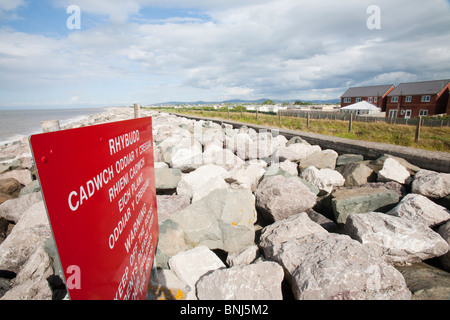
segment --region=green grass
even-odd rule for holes
[[[421,134],[418,142],[414,142],[416,127],[414,126],[396,124],[388,124],[383,122],[367,123],[354,121],[352,125],[352,132],[348,130],[349,125],[348,121],[317,119],[310,119],[308,127],[306,118],[282,116],[280,124],[278,115],[258,114],[258,121],[255,113],[248,113],[232,112],[229,113],[229,118],[227,112],[208,111],[204,110],[198,111],[186,109],[162,109],[162,111],[176,112],[191,115],[227,119],[241,122],[301,131],[317,133],[326,135],[365,141],[379,142],[397,145],[436,151],[450,152],[450,127],[421,127]]]

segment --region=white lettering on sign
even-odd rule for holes
[[[102,171],[98,175],[87,181],[85,185],[80,186],[78,192],[74,190],[69,194],[68,199],[68,204],[71,210],[75,212],[82,205],[90,198],[94,195],[95,192],[100,190],[103,186],[108,184],[114,177],[113,167],[111,166]]]
[[[109,139],[109,143],[110,155],[112,155],[130,146],[139,141],[140,135],[138,130],[132,132],[121,135],[112,139]]]

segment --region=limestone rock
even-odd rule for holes
[[[325,229],[318,224],[312,221],[306,213],[302,211],[302,213],[292,215],[282,220],[277,221],[274,223],[267,226],[262,230],[259,245],[263,250],[266,258],[271,258],[281,245],[286,241],[300,238],[313,233],[328,233]]]
[[[171,219],[168,219],[163,222],[159,224],[159,234],[158,243],[155,255],[155,259],[157,266],[164,269],[168,268],[168,262],[170,258],[180,252],[187,251],[189,247],[186,243],[184,237],[184,233],[179,224]]]
[[[205,246],[199,246],[195,248],[184,252],[181,252],[169,259],[169,264],[170,268],[177,276],[194,290],[197,282],[200,278],[202,276],[210,271],[225,267],[222,261],[218,258],[216,254],[210,250]]]
[[[450,194],[450,174],[444,173],[440,173],[433,171],[422,169],[415,174],[414,179],[412,183],[412,193],[420,194],[432,199],[443,198]]]
[[[221,176],[227,173],[226,169],[220,166],[212,164],[208,164],[200,167],[193,171],[187,174],[182,175],[181,179],[177,187],[177,195],[186,195],[192,198],[197,191],[204,186],[207,188],[216,177],[218,177],[223,180]]]
[[[216,270],[201,277],[197,284],[197,295],[199,300],[282,300],[281,283],[284,277],[284,273],[282,267],[276,263],[272,262],[263,262],[242,266],[237,266],[226,269],[222,269]]]
[[[38,180],[33,180],[31,183],[22,188],[19,194],[19,197],[32,193],[40,192],[41,190],[40,184]]]
[[[175,273],[171,270],[167,269],[156,269],[156,268],[152,270],[152,274],[150,280],[147,293],[146,300],[194,300],[195,298],[193,293],[193,289],[189,286],[183,281],[179,279]]]
[[[201,147],[194,146],[189,148],[182,148],[176,151],[172,156],[171,162],[172,164],[172,168],[177,168],[184,172],[190,172],[202,166],[203,162],[202,157],[202,151]]]
[[[352,213],[364,213],[374,211],[386,212],[394,207],[399,202],[399,197],[396,193],[385,188],[362,188],[350,189],[344,189],[335,191],[332,195],[331,203],[335,217],[337,222],[342,224],[346,223],[347,217]]]
[[[182,173],[180,169],[174,168],[155,168],[155,182],[156,190],[167,190],[176,189],[178,184],[181,179]]]
[[[433,227],[446,222],[446,221],[450,220],[450,211],[428,199],[427,197],[417,194],[408,194],[402,199],[398,205],[386,213],[391,215],[396,216],[413,221],[423,223],[432,228]]]
[[[264,180],[259,184],[255,193],[256,201],[256,205],[269,220],[273,220],[275,221],[283,219],[291,215],[302,212],[313,207],[316,201],[316,195],[311,192],[297,177],[288,178],[278,175]]]
[[[319,188],[320,192],[319,194],[324,194],[331,193],[335,187],[339,187],[344,185],[345,181],[344,177],[337,171],[328,168],[322,169],[318,169],[313,166],[311,166],[302,171],[300,177],[310,182]]]
[[[252,245],[245,249],[241,252],[237,253],[228,254],[226,262],[230,266],[246,265],[250,264],[258,258],[259,258],[259,249],[257,245]]]
[[[245,161],[238,157],[231,151],[227,149],[224,149],[216,145],[214,145],[207,148],[204,152],[202,156],[204,165],[212,164],[220,166],[227,170],[231,170],[244,164]]]
[[[24,214],[24,215],[13,229],[11,233],[0,246],[0,269],[14,272],[18,272],[22,266],[30,257],[45,241],[51,234],[50,228],[44,204],[43,202],[38,202],[28,209]]]
[[[191,202],[189,196],[185,195],[156,195],[157,200],[158,222],[161,223],[168,219],[172,214],[189,206]]]
[[[378,173],[378,181],[394,181],[399,183],[404,184],[410,176],[410,174],[406,168],[393,158],[389,158],[384,161],[383,168]]]
[[[250,190],[246,189],[233,190],[231,189],[218,189],[213,191],[207,196],[193,203],[189,206],[171,216],[172,220],[176,221],[184,232],[186,243],[193,247],[204,245],[212,249],[221,249],[228,252],[239,252],[251,245],[253,245],[255,232],[254,225],[256,218],[255,202],[254,197]]]
[[[448,243],[423,223],[415,223],[409,220],[377,212],[372,212],[361,214],[350,214],[347,220],[344,232],[363,244],[374,254],[382,258],[390,263],[412,263],[443,255],[448,252]]]
[[[450,221],[448,221],[448,222],[439,227],[437,231],[442,238],[448,243],[449,247],[449,251],[445,254],[439,257],[439,259],[444,269],[450,272]]]
[[[450,273],[444,271],[421,262],[422,263],[416,263],[404,266],[395,266],[403,275],[408,287],[412,293],[412,300],[450,300]]]
[[[315,152],[321,152],[321,148],[318,146],[312,146],[308,144],[300,143],[295,143],[285,147],[279,147],[276,154],[280,162],[287,160],[294,162],[298,162],[302,159],[306,159],[309,156]]]
[[[335,169],[336,165],[336,160],[338,156],[337,152],[333,150],[324,150],[313,153],[307,157],[300,160],[299,166],[300,172],[307,168],[311,166],[321,169],[327,168],[333,170]]]
[[[25,212],[33,205],[38,202],[42,202],[42,194],[39,192],[33,193],[22,196],[19,198],[9,200],[0,205],[0,216],[4,217],[4,218],[17,224]]]
[[[14,178],[9,178],[1,179],[0,177],[0,193],[3,193],[9,195],[13,195],[17,194],[18,195],[22,186],[19,181]]]
[[[284,242],[276,252],[273,259],[282,265],[290,281],[295,298],[301,300],[387,300],[410,299],[411,295],[401,274],[393,267],[382,260],[373,256],[364,246],[345,235],[325,233],[314,233],[297,239]]]
[[[29,185],[32,181],[31,171],[24,169],[21,170],[17,170],[9,171],[0,175],[0,181],[6,179],[12,178],[17,180],[20,184],[25,185]]]
[[[253,192],[255,191],[258,184],[261,178],[266,172],[261,166],[254,164],[250,164],[248,165],[239,167],[225,174],[224,175],[225,181],[229,184],[231,188],[236,189],[249,189]]]
[[[365,160],[364,159],[363,155],[355,154],[343,154],[339,156],[336,161],[336,166],[339,166],[344,165],[349,163],[353,163],[361,161]]]
[[[52,291],[47,280],[47,278],[53,274],[52,263],[51,259],[44,250],[43,244],[41,244],[19,271],[16,277],[13,281],[13,287],[1,298],[4,300],[52,300]]]
[[[351,163],[346,164],[339,168],[338,173],[339,171],[345,180],[344,186],[349,187],[360,186],[366,184],[370,179],[374,171],[367,166],[361,163],[353,162],[349,162]]]

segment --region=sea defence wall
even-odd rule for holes
[[[191,119],[210,121],[221,124],[230,124],[235,128],[239,128],[245,125],[256,130],[279,130],[279,134],[283,135],[288,139],[298,136],[313,145],[318,145],[323,149],[331,149],[340,154],[345,154],[350,153],[363,155],[365,159],[375,159],[387,154],[400,157],[421,168],[446,173],[450,173],[450,153],[433,151],[382,143],[348,139],[344,138],[328,136],[319,134],[287,129],[270,127],[247,123],[243,123],[226,119],[211,118],[174,113],[171,114]]]

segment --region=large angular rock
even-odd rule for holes
[[[328,168],[322,169],[318,169],[314,166],[310,166],[302,171],[300,177],[308,181],[316,186],[320,191],[320,195],[326,194],[332,192],[334,188],[339,187],[344,185],[345,181],[344,177],[337,171]]]
[[[38,202],[42,202],[42,194],[39,192],[33,193],[14,199],[9,200],[0,205],[0,216],[4,218],[17,224],[24,213],[33,205]]]
[[[189,196],[185,195],[156,195],[157,200],[158,220],[160,224],[166,220],[169,219],[172,214],[189,206],[191,202]]]
[[[180,252],[186,251],[191,248],[185,243],[184,237],[184,233],[179,224],[169,218],[159,225],[159,232],[158,243],[155,255],[155,259],[157,266],[164,269],[168,267],[168,262],[170,258]]]
[[[275,221],[283,219],[291,215],[302,212],[313,207],[317,199],[316,195],[311,192],[307,186],[300,181],[297,177],[287,178],[280,175],[277,175],[264,180],[259,184],[255,193],[256,201],[256,205],[267,218]]]
[[[302,171],[307,168],[311,166],[321,169],[327,168],[333,170],[334,170],[336,166],[336,162],[338,155],[337,151],[332,150],[329,149],[315,152],[307,157],[300,160],[299,166],[299,170]]]
[[[226,267],[216,254],[204,246],[199,246],[195,248],[184,252],[181,252],[170,258],[169,263],[170,268],[178,277],[182,281],[189,285],[191,289],[195,290],[196,284],[199,278],[210,271]]]
[[[221,176],[227,173],[226,169],[220,166],[212,164],[208,164],[200,167],[193,171],[187,174],[182,175],[181,179],[177,187],[177,195],[186,195],[192,198],[195,193],[199,193],[202,188],[208,190],[212,191],[214,189],[212,187],[213,183],[222,180],[223,184],[220,186],[220,182],[218,183],[219,187],[227,187],[224,180]]]
[[[432,228],[445,222],[450,220],[450,211],[439,205],[438,205],[426,197],[418,194],[408,194],[402,199],[398,205],[386,213],[388,214],[410,220],[414,222],[418,222],[423,223]]]
[[[226,263],[230,266],[246,265],[250,264],[254,261],[260,256],[259,251],[259,247],[256,245],[252,245],[247,248],[241,252],[237,253],[229,254],[227,256]]]
[[[345,180],[344,186],[348,187],[352,187],[359,186],[366,184],[370,179],[373,174],[373,170],[368,167],[362,163],[355,162],[351,162],[344,165],[337,170],[339,171]]]
[[[294,162],[298,162],[302,159],[305,159],[312,154],[316,152],[320,152],[321,150],[320,146],[312,146],[308,144],[302,143],[294,143],[284,147],[278,147],[276,154],[280,162],[287,160]]]
[[[2,193],[10,195],[14,195],[18,196],[19,192],[22,187],[21,183],[16,179],[14,178],[5,178],[0,180],[0,193]]]
[[[349,163],[353,163],[361,161],[365,160],[364,159],[363,155],[355,154],[343,154],[339,156],[336,161],[336,166],[339,166],[344,165]]]
[[[352,213],[364,213],[374,211],[386,212],[394,207],[399,202],[399,198],[398,194],[385,188],[381,187],[382,188],[367,188],[345,189],[335,191],[332,195],[331,203],[336,220],[339,223],[345,224],[348,216]]]
[[[274,223],[267,226],[262,230],[259,245],[262,249],[266,258],[271,258],[283,243],[289,240],[294,240],[313,233],[328,233],[325,229],[318,224],[312,221],[306,213],[302,212],[303,213],[295,214],[282,220],[277,221]]]
[[[412,193],[420,194],[432,199],[436,199],[443,198],[450,194],[450,174],[440,173],[433,171],[422,169],[415,174],[414,179],[412,183]]]
[[[196,286],[197,292],[197,296],[199,300],[282,300],[281,282],[283,281],[284,275],[283,269],[278,263],[266,261],[244,266],[237,266],[226,269],[221,269],[213,271],[201,277]]]
[[[409,220],[377,212],[371,212],[362,214],[353,214],[349,215],[344,229],[346,234],[350,235],[353,239],[357,240],[367,247],[372,253],[390,263],[412,263],[440,256],[448,252],[448,244],[439,235],[424,224],[420,223],[416,223]]]
[[[195,170],[203,165],[202,152],[202,147],[194,146],[189,148],[183,148],[179,149],[172,155],[171,160],[172,168],[177,168],[184,172],[190,172]]]
[[[44,204],[42,201],[30,207],[14,228],[10,234],[0,246],[0,270],[7,270],[17,273],[23,265],[31,256],[45,241],[51,234],[50,228]]]
[[[404,184],[410,176],[409,172],[406,168],[393,158],[389,158],[384,161],[383,168],[378,173],[378,181],[385,182],[394,181],[399,183]]]
[[[172,215],[171,219],[177,222],[183,231],[185,236],[186,243],[192,247],[204,245],[212,249],[221,249],[228,252],[239,252],[251,245],[254,245],[254,237],[255,233],[254,226],[256,219],[255,200],[251,191],[247,189],[234,190],[230,189],[218,189],[213,191],[207,196],[193,203],[186,208]]]
[[[400,266],[395,266],[403,275],[408,287],[412,293],[412,300],[450,300],[450,273],[422,262],[423,263],[415,263],[410,265]]]
[[[230,186],[231,188],[236,189],[249,189],[253,192],[255,191],[261,178],[266,171],[260,166],[255,164],[250,164],[245,166],[241,166],[227,173],[223,176],[225,180]]]
[[[345,235],[325,233],[314,233],[297,239],[284,242],[275,253],[273,259],[282,265],[290,281],[295,298],[300,300],[389,300],[410,299],[411,295],[401,274],[393,267],[382,260],[374,256],[361,244]]]
[[[152,270],[152,274],[150,280],[146,297],[146,300],[194,300],[195,296],[193,292],[193,289],[180,279],[177,276],[172,270],[166,269],[156,269],[156,268]]]
[[[439,227],[437,231],[442,238],[448,243],[449,247],[449,251],[445,254],[439,257],[439,259],[444,269],[450,272],[450,221],[448,221],[448,222]]]
[[[204,152],[202,156],[204,165],[212,164],[220,166],[227,170],[231,170],[244,164],[245,161],[238,157],[231,151],[227,149],[224,149],[216,145],[212,145],[207,148]]]
[[[161,191],[175,189],[177,188],[178,184],[181,179],[182,173],[180,169],[172,168],[155,168],[155,183],[156,189],[157,191]]]
[[[48,255],[44,250],[44,246],[42,243],[31,256],[29,260],[22,267],[13,282],[13,287],[0,299],[5,300],[52,300],[52,291],[47,280],[47,278],[53,275],[52,261]]]
[[[22,170],[18,170],[8,171],[7,172],[0,175],[0,180],[8,179],[11,178],[16,179],[19,183],[23,185],[27,185],[32,182],[32,178],[31,173],[29,170],[23,169]]]

